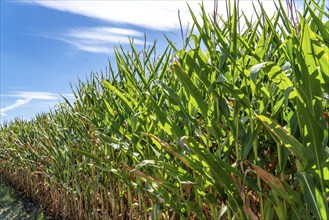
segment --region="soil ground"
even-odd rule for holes
[[[47,219],[42,212],[38,209],[36,205],[29,201],[25,199],[11,187],[0,180],[0,219],[3,220],[40,220]]]

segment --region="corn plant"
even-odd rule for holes
[[[138,52],[131,39],[130,52],[119,45],[115,50],[116,62],[103,73],[93,74],[73,88],[75,101],[62,103],[50,113],[39,115],[29,122],[17,120],[1,126],[0,163],[0,174],[37,201],[45,205],[50,213],[58,218],[89,219],[125,219],[129,218],[176,219],[301,219],[328,219],[329,171],[328,133],[329,129],[328,111],[329,107],[329,33],[325,1],[304,1],[304,11],[294,20],[290,19],[292,12],[285,11],[281,1],[274,1],[277,10],[273,17],[269,17],[262,6],[254,12],[256,19],[250,21],[244,13],[238,10],[238,1],[227,1],[227,20],[217,14],[208,15],[201,3],[201,20],[190,10],[194,23],[180,48],[167,38],[168,46],[160,55],[156,54],[156,43]]]

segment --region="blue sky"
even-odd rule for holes
[[[0,111],[1,123],[19,117],[31,119],[38,113],[47,111],[62,100],[59,93],[73,100],[70,84],[76,85],[78,77],[83,80],[93,72],[104,71],[108,64],[108,59],[114,64],[113,47],[119,43],[128,48],[128,36],[133,38],[137,47],[143,48],[144,32],[147,37],[147,42],[150,43],[157,39],[158,43],[157,51],[161,51],[166,45],[164,33],[175,42],[181,42],[179,29],[178,10],[180,10],[184,30],[191,21],[185,1],[141,1],[137,0],[131,1],[80,1],[30,0],[26,1],[18,0],[1,0],[1,46]],[[251,1],[240,1],[241,7],[247,14],[252,11]],[[189,1],[192,8],[197,14],[199,10],[198,5],[199,1]],[[210,13],[213,9],[213,2],[209,0],[205,2],[206,8]],[[224,14],[225,2],[220,0],[219,13]],[[274,11],[273,5],[265,4],[268,11]]]

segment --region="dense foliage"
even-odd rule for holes
[[[46,205],[49,211],[59,218],[94,219],[119,219],[138,218],[169,219],[301,219],[328,219],[329,173],[328,119],[329,97],[329,16],[325,11],[325,2],[304,1],[305,11],[293,20],[280,1],[275,1],[278,10],[273,17],[269,18],[263,8],[255,13],[256,19],[252,22],[241,12],[237,11],[236,2],[228,2],[228,17],[225,21],[221,16],[208,16],[202,7],[201,21],[191,12],[194,22],[182,48],[178,48],[168,38],[168,47],[160,56],[155,53],[156,44],[138,53],[132,42],[130,51],[126,52],[120,47],[116,49],[116,67],[109,66],[108,73],[94,74],[85,82],[81,81],[74,91],[76,100],[73,104],[67,101],[48,114],[42,114],[30,121],[16,120],[1,127],[0,173],[36,200]]]

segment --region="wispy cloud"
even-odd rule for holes
[[[186,1],[111,1],[49,1],[31,0],[23,2],[31,3],[57,10],[81,15],[92,18],[101,20],[112,23],[117,23],[133,25],[156,30],[171,30],[179,28],[179,24],[177,12],[180,9],[182,19],[189,17]],[[188,3],[192,6],[190,7],[196,8],[201,1],[192,1]],[[211,6],[213,5],[212,1],[206,1],[205,4]]]
[[[64,1],[66,0],[50,1],[31,0],[27,1],[22,1],[22,3],[38,5],[44,7],[64,12],[85,16],[94,19],[105,21],[111,25],[116,24],[124,24],[134,28],[140,27],[151,30],[170,31],[180,30],[180,25],[178,17],[178,10],[180,17],[181,23],[184,29],[193,22],[187,4],[188,4],[197,17],[200,13],[200,8],[201,0],[187,1],[178,0],[162,1],[137,0],[127,1],[105,1],[101,0],[89,1]],[[94,27],[90,28],[75,28],[59,34],[41,34],[41,36],[48,37],[59,40],[74,46],[80,50],[95,53],[103,53],[108,54],[112,52],[113,43],[127,44],[129,41],[128,36],[134,39],[134,44],[144,44],[142,33],[136,30],[119,28],[105,27]],[[250,18],[253,11],[252,2],[254,2],[256,8],[259,8],[257,1],[240,1],[239,6],[246,16]],[[206,12],[210,14],[214,12],[214,2],[209,0],[202,1]],[[273,2],[266,2],[263,6],[269,16],[274,13],[275,9]],[[226,16],[226,5],[225,1],[219,1],[218,10],[218,15]],[[267,0],[260,0],[261,3]]]
[[[97,0],[93,1],[83,1],[79,0],[75,1],[64,1],[66,0],[50,1],[31,0],[22,2],[26,3],[38,5],[56,10],[77,14],[91,18],[101,20],[106,22],[132,25],[149,29],[164,31],[171,31],[180,29],[180,25],[178,17],[178,11],[180,11],[180,17],[184,28],[189,24],[193,22],[187,4],[197,16],[201,11],[200,6],[202,0],[185,1],[181,0],[160,1],[140,0],[120,1],[122,0],[110,1]],[[257,0],[251,0],[247,1],[239,1],[239,8],[249,17],[253,12],[252,2],[254,3],[256,8],[260,8]],[[260,0],[260,2],[266,2],[263,6],[269,16],[275,11],[275,7],[272,1]],[[206,12],[210,14],[214,11],[214,0],[204,0],[203,2]],[[225,17],[226,13],[226,5],[225,1],[219,1],[218,9],[217,13]]]
[[[33,100],[53,100],[53,101],[62,99],[61,98],[59,94],[47,92],[27,91],[20,91],[22,92],[17,92],[10,94],[5,94],[0,96],[5,97],[14,97],[18,98],[14,103],[0,109],[0,114],[3,116],[7,116],[7,112],[18,108],[28,104],[29,103]],[[65,96],[72,99],[73,95],[71,94],[66,94]]]
[[[28,103],[32,100],[31,98],[28,98],[24,99],[18,99],[15,101],[16,102],[10,105],[0,109],[0,113],[2,116],[6,116],[7,115],[6,112],[12,110]]]
[[[50,100],[55,100],[60,98],[59,94],[47,92],[31,91],[21,91],[19,92],[15,92],[11,94],[3,95],[1,96],[14,97],[18,97],[26,99],[33,99]]]
[[[65,33],[63,37],[56,38],[72,45],[73,45],[79,49],[85,51],[96,53],[103,53],[107,54],[111,52],[112,48],[114,43],[126,44],[130,42],[128,37],[134,39],[134,43],[138,45],[145,42],[139,38],[144,35],[143,33],[132,29],[126,29],[107,27],[95,27],[93,28],[78,28],[72,29]]]
[[[89,28],[83,27],[77,28],[73,28],[65,32],[57,33],[47,33],[43,32],[35,33],[40,36],[57,40],[67,43],[75,47],[80,50],[95,53],[103,53],[108,54],[112,52],[113,45],[118,43],[123,45],[124,44],[129,44],[131,38],[135,45],[150,44],[150,42],[144,42],[143,37],[144,33],[133,29],[126,29],[114,27],[109,27],[104,26],[100,27],[95,27]]]

